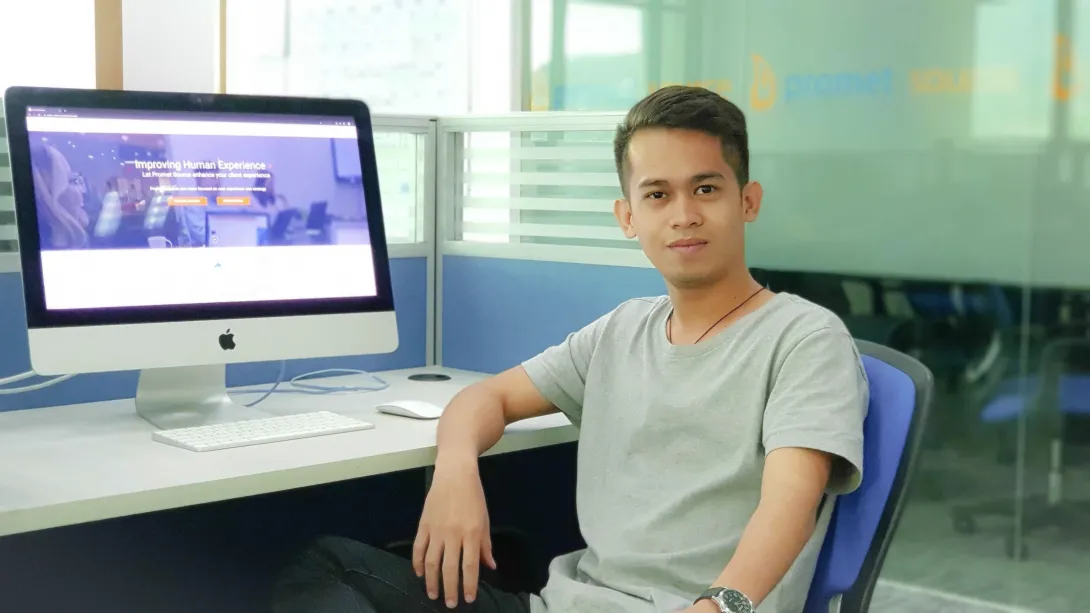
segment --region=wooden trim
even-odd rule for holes
[[[123,45],[122,0],[94,0],[94,11],[96,79],[96,87],[100,89],[122,90],[124,85],[123,72]]]
[[[219,0],[218,29],[218,74],[217,93],[222,94],[227,93],[227,0]]]

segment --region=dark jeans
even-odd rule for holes
[[[435,613],[452,611],[445,606],[442,593],[439,600],[432,601],[427,597],[424,579],[416,576],[410,561],[386,551],[341,537],[324,537],[305,550],[282,574],[274,590],[273,613]],[[481,581],[475,603],[466,604],[461,596],[456,611],[466,613],[529,613],[529,598],[527,594],[514,594],[496,589]]]

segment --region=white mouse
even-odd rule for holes
[[[442,414],[443,408],[434,404],[425,401],[415,400],[398,400],[380,404],[375,407],[378,412],[418,419],[438,419]]]

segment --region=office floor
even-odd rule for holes
[[[931,613],[1039,613],[1033,610],[1009,605],[997,604],[959,595],[937,591],[913,585],[886,580],[880,580],[874,594],[869,610],[874,613],[917,613],[924,611]]]
[[[1015,561],[1005,557],[1004,548],[1007,520],[1000,518],[982,519],[977,533],[965,536],[954,531],[950,514],[951,498],[910,502],[900,524],[897,537],[889,552],[883,571],[883,580],[876,592],[872,609],[877,613],[926,610],[930,611],[1038,613],[1073,613],[1086,610],[1086,569],[1090,561],[1090,530],[1040,531],[1031,533],[1024,538],[1030,552],[1027,560]],[[1011,494],[1013,484],[1013,468],[998,466],[992,461],[929,456],[927,464],[945,464],[948,473],[957,473],[977,485],[964,490],[971,496],[980,491]],[[1066,494],[1070,499],[1090,500],[1090,467],[1071,468],[1065,477]],[[1034,479],[1027,475],[1027,487],[1031,492],[1040,489],[1042,479]]]

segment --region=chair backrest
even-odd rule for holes
[[[883,562],[902,510],[907,488],[919,451],[934,384],[931,372],[917,360],[890,348],[870,342],[856,340],[869,381],[870,397],[868,414],[864,424],[863,482],[855,492],[838,498],[821,552],[804,613],[835,611],[845,613],[864,613],[867,609]]]

